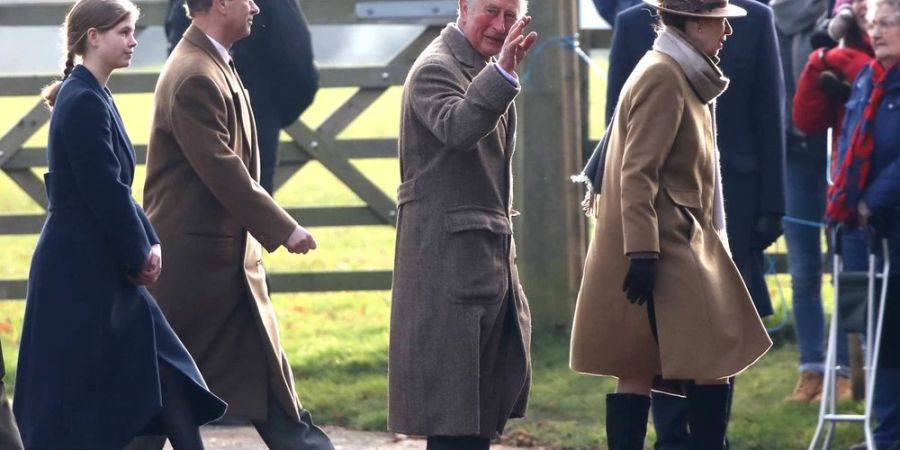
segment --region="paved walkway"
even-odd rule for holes
[[[388,433],[364,432],[325,426],[324,428],[331,438],[337,450],[425,450],[425,441],[421,439],[409,438]],[[209,426],[202,429],[203,438],[207,450],[266,450],[265,446],[252,427],[246,426],[231,427],[233,426]],[[510,450],[525,449],[524,447],[492,446],[492,450]],[[530,450],[540,450],[540,447],[531,447]],[[171,446],[166,445],[166,450],[171,450]]]

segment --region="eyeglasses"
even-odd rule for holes
[[[900,23],[897,19],[877,19],[868,23],[866,27],[869,33],[872,33],[878,30],[885,31],[889,29],[897,27]]]

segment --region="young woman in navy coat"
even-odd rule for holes
[[[144,286],[157,280],[162,264],[159,240],[143,211],[131,196],[135,154],[106,83],[112,70],[128,66],[136,44],[133,33],[139,10],[128,0],[77,0],[65,22],[68,52],[63,81],[47,88],[43,95],[52,109],[49,139],[49,170],[45,177],[50,209],[31,264],[18,367],[14,407],[26,449],[66,449],[119,450],[139,433],[166,434],[176,450],[203,449],[198,426],[222,416],[226,405],[209,391],[193,361],[168,324],[156,303]],[[74,66],[75,55],[82,56],[83,65]]]

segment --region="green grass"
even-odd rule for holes
[[[275,294],[273,298],[280,321],[282,339],[295,373],[299,396],[318,422],[370,430],[384,430],[386,419],[386,381],[390,292],[338,292],[323,294]],[[567,336],[537,332],[533,343],[534,381],[528,419],[509,423],[508,440],[514,443],[543,443],[560,448],[604,448],[604,395],[615,387],[613,380],[575,374],[567,368],[568,350]],[[812,433],[817,413],[817,406],[786,404],[781,400],[790,393],[796,378],[797,351],[794,344],[791,318],[774,337],[778,346],[739,379],[730,434],[735,450],[804,448]],[[394,229],[382,226],[313,229],[321,248],[307,256],[292,255],[282,250],[265,257],[266,266],[272,271],[389,269],[392,265]],[[275,199],[285,206],[363,204],[360,200],[317,162],[309,163],[278,192]],[[399,87],[389,91],[339,137],[345,138],[394,137],[399,125]],[[37,235],[0,237],[0,278],[26,278]],[[5,350],[9,381],[14,384],[24,301],[0,302],[0,342]],[[146,143],[152,102],[150,94],[115,95],[134,143]],[[392,198],[400,175],[395,159],[357,160],[353,163]],[[41,212],[40,208],[28,199],[4,174],[0,173],[0,213]],[[327,89],[320,92],[314,106],[302,118],[311,127],[321,123],[340,102],[352,95],[353,89]],[[0,130],[8,129],[37,100],[33,97],[6,97],[0,114]],[[604,80],[592,73],[591,112],[593,118],[602,118]],[[787,275],[770,278],[773,293],[780,298],[791,298]],[[840,432],[835,448],[848,445],[860,436],[856,427]],[[25,145],[36,148],[46,144],[46,127]],[[141,200],[143,167],[136,173],[135,196]],[[602,129],[601,120],[591,120],[591,135],[597,137]],[[777,314],[766,324],[777,325],[781,317]],[[45,168],[34,168],[35,174],[42,174]],[[785,304],[776,299],[779,310]]]

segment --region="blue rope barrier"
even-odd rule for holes
[[[525,69],[521,78],[522,84],[527,85],[533,74],[534,63],[538,61],[540,54],[550,45],[558,45],[573,50],[580,60],[590,67],[599,77],[606,78],[606,73],[590,57],[589,55],[580,48],[579,35],[578,33],[567,35],[560,35],[551,37],[542,41],[530,52],[531,54],[525,63]]]

